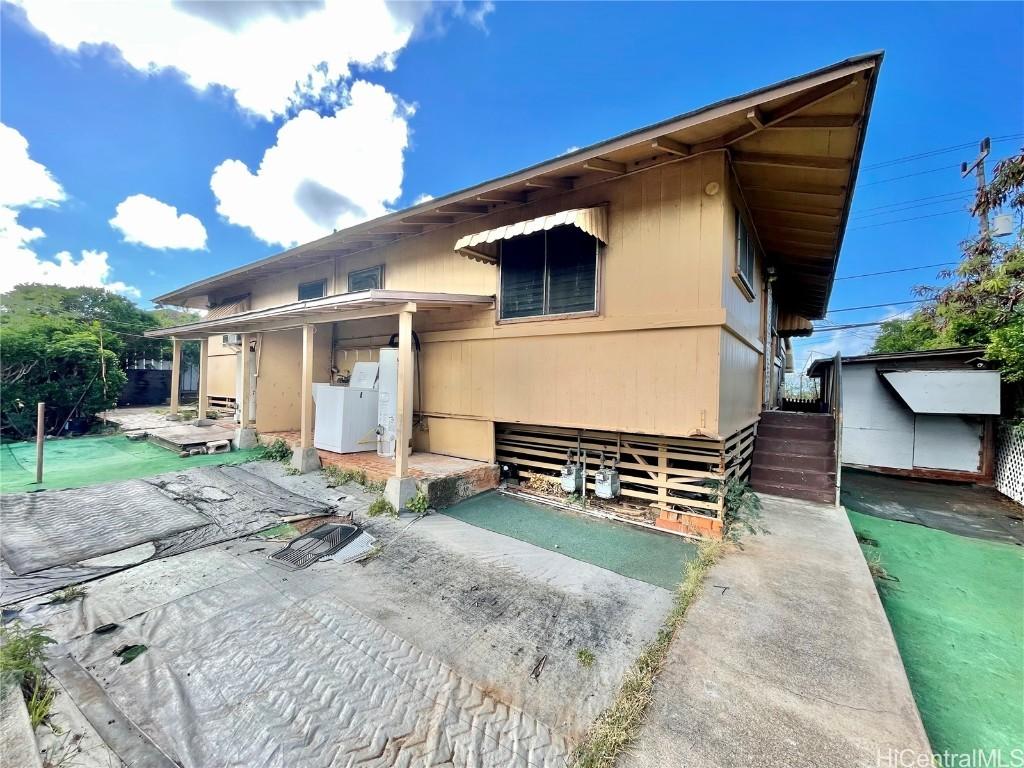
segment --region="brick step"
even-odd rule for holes
[[[782,468],[776,467],[754,467],[751,476],[752,484],[781,485],[811,489],[826,490],[835,488],[835,473],[810,470],[799,467]]]
[[[834,457],[835,445],[833,441],[814,441],[767,437],[758,436],[755,442],[755,453],[784,454],[796,457],[806,456],[815,457]]]
[[[834,442],[835,436],[835,429],[833,424],[816,424],[809,426],[793,426],[771,423],[759,425],[757,433],[758,437],[785,438],[801,440],[822,441]]]
[[[760,415],[760,424],[773,424],[783,426],[808,426],[816,424],[834,424],[834,418],[831,414],[801,413],[778,411],[763,411]]]
[[[756,492],[774,495],[783,497],[831,504],[835,503],[835,490],[811,489],[780,484],[753,483],[752,486]]]
[[[808,471],[835,473],[835,459],[831,456],[822,457],[802,456],[795,456],[787,454],[771,453],[762,450],[755,452],[753,456],[752,467],[775,468],[789,469],[798,468]]]

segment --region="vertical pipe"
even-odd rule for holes
[[[45,429],[45,403],[40,401],[37,405],[36,455],[36,483],[41,485],[43,478],[44,443]]]

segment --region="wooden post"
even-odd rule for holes
[[[200,366],[198,388],[198,419],[205,419],[208,409],[208,382],[209,364],[208,351],[209,343],[208,338],[203,338],[200,342],[199,358],[200,362]]]
[[[43,478],[44,445],[45,431],[45,402],[38,402],[37,407],[36,455],[36,483],[41,485]]]
[[[408,476],[408,460],[411,450],[414,379],[414,366],[412,336],[413,313],[409,311],[402,311],[399,316],[398,363],[398,383],[396,397],[396,436],[395,475],[400,478]]]
[[[250,375],[251,359],[250,344],[251,334],[241,334],[240,364],[241,370],[241,380],[238,405],[240,410],[239,427],[243,429],[250,427],[251,423],[250,415],[251,407]]]
[[[180,406],[180,376],[181,354],[181,340],[173,336],[172,341],[172,356],[170,404],[170,413],[174,415],[178,414]]]
[[[313,403],[312,396],[313,374],[313,354],[315,325],[305,324],[302,328],[302,341],[301,398],[300,449],[307,450],[313,448]]]

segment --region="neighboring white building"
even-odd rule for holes
[[[990,369],[981,346],[906,353],[876,354],[841,359],[842,401],[842,464],[887,473],[926,478],[991,482],[994,468],[995,419],[1000,414],[1000,373]],[[811,377],[824,377],[835,363],[832,359],[817,360],[808,371]]]

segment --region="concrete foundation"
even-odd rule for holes
[[[392,477],[387,480],[384,495],[385,499],[394,506],[395,510],[401,510],[406,507],[407,503],[416,495],[418,488],[416,479],[412,477],[406,477],[402,478]]]
[[[302,449],[297,447],[294,448],[290,466],[304,474],[317,471],[321,468],[320,458],[315,448]]]
[[[252,448],[258,444],[256,430],[253,428],[238,428],[235,432],[235,437],[232,441],[236,450],[242,450]]]
[[[167,414],[165,417],[165,420],[175,422],[181,421],[182,417],[180,413],[175,413],[171,414]]]

